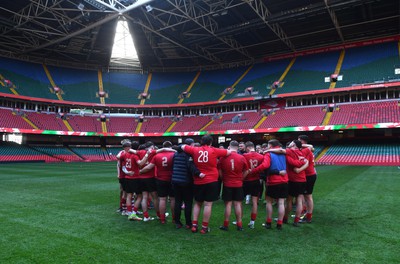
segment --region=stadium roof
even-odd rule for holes
[[[143,70],[160,71],[174,69],[220,68],[251,64],[267,56],[282,54],[329,45],[386,36],[398,35],[400,31],[400,1],[390,0],[222,0],[56,0],[19,0],[17,1],[2,1],[0,5],[0,56],[3,56],[62,66],[94,68],[99,67],[106,68],[115,66],[110,64],[110,60],[116,24],[120,16],[124,16],[128,22]]]

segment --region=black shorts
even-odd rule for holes
[[[283,198],[287,198],[288,194],[288,184],[286,183],[282,183],[284,184],[270,185],[266,186],[266,196],[274,199]]]
[[[218,200],[219,194],[218,192],[219,188],[219,182],[214,182],[210,183],[201,185],[194,185],[194,197],[195,201],[199,202],[203,202],[205,201],[210,202]]]
[[[256,196],[258,197],[260,193],[261,189],[260,180],[254,180],[252,181],[245,181],[243,182],[243,186],[244,194],[247,195]]]
[[[229,187],[223,186],[222,199],[224,202],[231,201],[243,201],[244,197],[243,187]]]
[[[144,179],[140,179],[140,191],[143,192],[155,192],[157,189],[156,185],[156,181],[155,178],[142,178]]]
[[[306,195],[312,194],[313,193],[313,189],[317,178],[317,176],[315,173],[314,175],[308,176],[306,178],[307,182],[306,183],[306,189],[304,193]]]
[[[305,191],[306,187],[306,182],[290,182],[289,180],[288,187],[288,195],[292,196],[293,197],[297,197],[299,195],[303,195]]]
[[[118,178],[119,182],[120,185],[123,191],[126,191],[126,179],[124,178]]]
[[[172,187],[172,185],[170,181],[156,180],[156,184],[157,188],[158,197],[165,197],[169,196],[170,197],[174,197],[174,193]]]
[[[140,180],[138,179],[125,179],[125,187],[124,191],[127,193],[134,193],[139,194],[141,193],[140,186]]]

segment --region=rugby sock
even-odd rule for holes
[[[237,227],[242,228],[243,226],[242,221],[238,222],[237,223]]]
[[[165,215],[166,214],[158,214],[161,216],[159,216],[162,223],[164,221],[165,223],[165,218],[166,220]]]
[[[193,220],[192,223],[192,225],[197,227],[198,225],[198,221],[197,220]]]
[[[125,198],[121,198],[120,201],[120,208],[124,208],[122,207],[126,206],[126,199]]]
[[[128,205],[127,207],[127,211],[130,212],[132,212],[132,205]]]
[[[278,225],[282,225],[283,221],[278,219],[277,224]]]
[[[266,222],[267,224],[271,224],[272,223],[272,219],[271,218],[267,218]]]
[[[160,211],[158,211],[156,212],[157,216],[157,217],[161,218]],[[165,218],[164,217],[164,219],[165,219]]]
[[[300,219],[299,217],[295,217],[294,219],[294,223],[298,223]]]
[[[251,221],[255,221],[256,219],[257,214],[255,213],[251,213]]]
[[[208,222],[204,222],[203,220],[202,224],[202,228],[208,228]]]
[[[144,212],[143,211],[143,216],[146,218],[150,217],[149,216],[149,215],[148,211]]]
[[[228,227],[229,225],[229,221],[227,221],[225,220],[223,224],[224,227]]]
[[[134,206],[133,209],[134,212],[137,213],[138,209],[139,208]]]
[[[307,213],[306,215],[306,219],[309,220],[313,219],[312,218],[312,213]]]

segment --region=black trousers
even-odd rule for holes
[[[181,222],[181,210],[182,202],[186,203],[185,204],[185,208],[184,210],[186,225],[192,226],[191,225],[192,223],[191,218],[193,202],[193,186],[192,184],[184,185],[177,184],[173,184],[173,188],[175,197],[175,209],[174,211],[176,224]]]

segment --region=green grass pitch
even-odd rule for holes
[[[210,224],[211,232],[205,235],[191,233],[187,229],[176,230],[170,222],[163,226],[156,222],[129,222],[126,217],[114,213],[118,206],[118,187],[115,170],[115,163],[61,163],[57,164],[1,164],[0,172],[0,263],[273,263],[399,263],[400,205],[400,170],[396,167],[360,167],[320,166],[314,195],[315,210],[312,224],[303,224],[298,228],[285,224],[283,230],[265,230],[261,225],[265,218],[265,206],[261,204],[255,229],[238,232],[233,228],[228,232],[219,231],[218,227],[223,223],[223,203],[219,200],[214,206]],[[249,222],[250,206],[244,205],[244,226]]]

